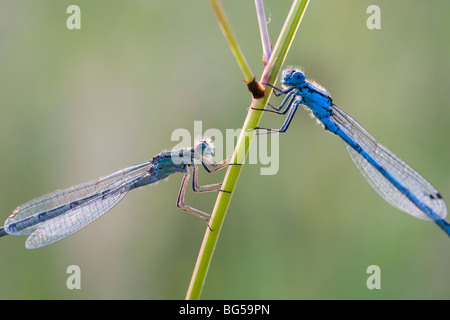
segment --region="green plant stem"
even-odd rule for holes
[[[199,299],[217,242],[232,195],[249,149],[254,136],[255,131],[248,131],[259,125],[263,112],[251,108],[264,108],[269,98],[272,91],[270,89],[263,98],[259,99],[253,98],[239,138],[230,163],[237,163],[242,165],[233,165],[229,167],[223,181],[222,189],[231,191],[231,193],[220,192],[216,201],[212,214],[210,222],[211,230],[207,228],[194,270],[186,297],[186,299]],[[284,61],[307,6],[310,0],[296,0],[293,4],[280,34],[269,61],[264,69],[260,83],[273,83]]]
[[[209,0],[210,4],[217,19],[220,27],[224,35],[230,46],[230,48],[235,57],[237,62],[243,73],[247,83],[252,81],[254,79],[254,75],[241,50],[234,36],[222,5],[219,0]]]

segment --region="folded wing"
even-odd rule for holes
[[[345,133],[357,143],[377,162],[383,167],[398,181],[409,190],[421,201],[433,210],[442,219],[446,217],[447,212],[445,203],[438,191],[425,179],[388,149],[379,143],[360,125],[351,117],[336,106],[332,105],[332,116],[329,118],[334,121]],[[418,218],[425,220],[432,220],[429,216],[425,214],[362,156],[347,144],[347,149],[353,161],[364,177],[372,187],[383,199],[398,209]]]

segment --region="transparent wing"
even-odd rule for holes
[[[350,116],[333,104],[332,107],[333,114],[330,118],[352,139],[362,147],[371,157],[388,171],[391,175],[442,218],[446,217],[447,212],[445,203],[437,190],[425,179],[389,150],[378,142],[360,125]],[[354,163],[368,182],[384,200],[400,210],[418,218],[425,220],[432,220],[418,208],[388,180],[354,149],[347,145],[347,149]]]
[[[28,235],[33,233],[36,229],[55,224],[65,219],[59,216],[77,216],[77,219],[83,219],[88,222],[69,234],[71,234],[94,220],[107,211],[119,201],[126,193],[124,190],[128,191],[131,185],[149,174],[148,172],[153,165],[150,161],[137,165],[131,166],[95,180],[89,181],[48,194],[34,199],[16,208],[13,212],[7,219],[4,226],[6,233],[16,235]],[[67,223],[57,227],[61,229],[69,227]]]
[[[27,239],[25,244],[26,248],[31,249],[42,247],[63,239],[78,231],[94,221],[113,207],[126,195],[130,188],[122,187],[124,188],[116,189],[103,195],[95,198],[80,206],[66,212],[52,219],[39,224],[39,227],[35,229]]]

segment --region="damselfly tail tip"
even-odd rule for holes
[[[438,226],[442,228],[450,238],[450,223],[449,223],[443,219],[440,219],[435,221]]]
[[[8,232],[7,234],[4,228],[5,227],[0,227],[0,237],[5,236],[8,234]]]

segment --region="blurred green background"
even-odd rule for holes
[[[17,205],[54,190],[107,174],[117,169],[143,161],[179,143],[170,139],[175,128],[193,129],[194,120],[203,120],[203,128],[234,129],[241,128],[251,100],[240,72],[207,1],[75,1],[81,8],[81,30],[66,29],[67,8],[73,1],[29,1],[0,0],[0,211],[5,219]],[[277,175],[261,176],[259,164],[245,165],[232,200],[201,298],[208,299],[449,299],[450,239],[432,223],[415,219],[386,204],[361,177],[338,138],[326,132],[302,110],[298,113],[288,132],[280,137],[280,167]],[[433,183],[445,198],[450,198],[449,102],[450,68],[449,1],[399,1],[324,0],[311,2],[284,65],[302,65],[308,77],[327,87],[336,104],[358,120],[375,137]],[[51,246],[31,251],[24,248],[25,236],[0,238],[0,299],[184,299],[206,227],[204,222],[178,210],[175,204],[182,175],[177,174],[164,183],[132,192],[107,215],[78,233]],[[258,79],[262,70],[262,52],[253,1],[227,0],[222,2],[245,55]],[[270,37],[274,44],[290,7],[290,1],[266,0]],[[211,212],[216,195],[188,193],[186,203]],[[368,30],[366,8],[373,3],[381,7],[381,30]],[[81,290],[66,289],[67,267],[74,264],[81,268]],[[372,264],[381,267],[381,290],[368,290],[366,268]],[[279,127],[283,119],[264,114],[262,126]],[[201,175],[202,181],[219,182],[224,174]]]

